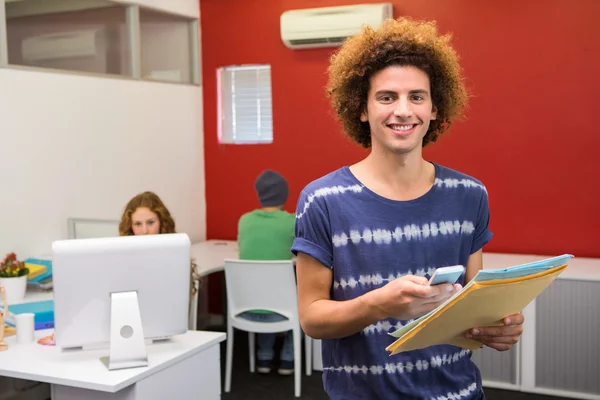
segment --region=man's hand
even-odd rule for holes
[[[471,329],[465,333],[465,338],[476,340],[481,342],[485,345],[499,351],[503,351],[510,350],[513,345],[517,343],[523,331],[522,325],[524,321],[524,316],[519,313],[503,318],[504,326],[488,327],[479,327]]]
[[[411,275],[407,275],[391,281],[382,287],[366,294],[365,299],[373,308],[379,311],[378,319],[393,318],[404,320],[408,320],[422,316],[437,307],[461,289],[461,285],[444,284],[429,286],[427,278]]]

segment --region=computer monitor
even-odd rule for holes
[[[61,348],[110,347],[109,370],[147,365],[146,341],[169,338],[187,331],[190,284],[190,239],[184,234],[147,235],[55,241],[52,246],[55,319],[55,343]]]

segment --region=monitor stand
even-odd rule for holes
[[[110,338],[110,350],[108,364],[108,370],[114,370],[148,366],[148,360],[142,325],[137,291],[126,292],[111,293],[111,315]]]

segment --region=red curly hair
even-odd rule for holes
[[[346,40],[342,46],[331,58],[327,88],[327,93],[331,100],[331,104],[347,135],[366,149],[371,146],[371,136],[368,122],[360,122],[360,116],[366,108],[371,76],[388,66],[413,66],[425,72],[430,80],[432,101],[438,117],[431,121],[429,128],[423,140],[423,146],[434,141],[449,128],[454,118],[460,117],[467,103],[468,95],[464,84],[458,55],[450,45],[451,35],[438,35],[435,22],[416,21],[406,18],[385,20],[379,28],[364,27],[362,33]]]
[[[149,209],[157,215],[160,223],[160,234],[171,233],[176,233],[175,224],[174,220],[162,201],[155,193],[147,191],[139,194],[132,198],[127,204],[124,210],[119,226],[119,232],[120,236],[130,236],[134,235],[132,228],[132,223],[131,216],[139,207],[145,207]]]

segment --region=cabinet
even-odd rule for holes
[[[507,352],[497,352],[487,348],[476,351],[472,357],[480,369],[484,382],[484,386],[565,397],[600,400],[600,259],[584,258],[573,258],[567,269],[533,302],[522,312],[525,316],[524,333],[518,346]],[[508,255],[484,254],[484,266],[498,265],[496,257],[503,257],[504,266],[521,264],[521,255],[512,255],[515,262],[506,263]],[[534,256],[539,260],[546,256]]]

